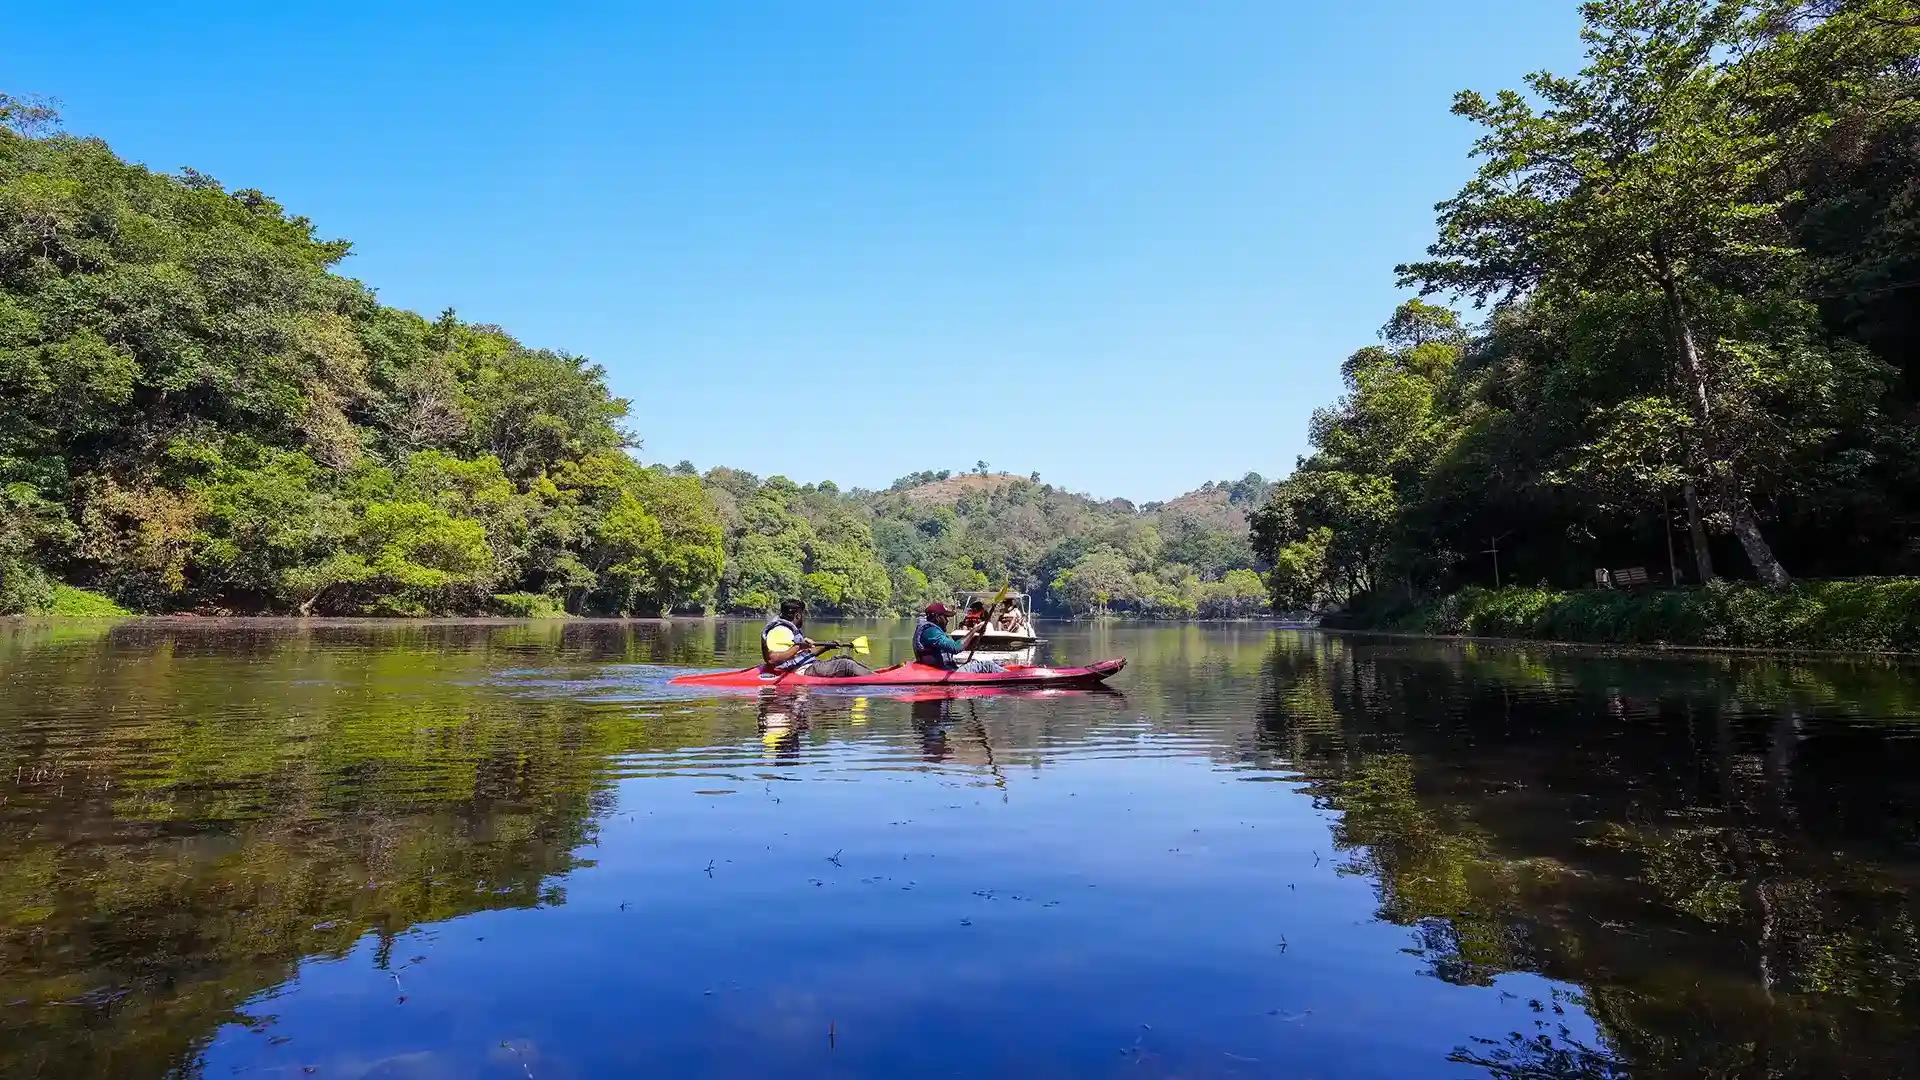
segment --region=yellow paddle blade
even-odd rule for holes
[[[855,637],[849,644],[851,648],[855,653],[864,655],[870,652],[869,638],[863,635]]]

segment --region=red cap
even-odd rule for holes
[[[929,617],[939,618],[942,617],[949,617],[954,613],[942,603],[938,602],[934,602],[926,606],[923,613]]]

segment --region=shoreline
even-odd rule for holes
[[[39,622],[163,622],[184,625],[221,624],[379,625],[440,624],[508,625],[534,623],[589,624],[683,622],[731,620],[764,620],[769,616],[755,613],[720,613],[709,615],[602,616],[593,615],[531,616],[480,615],[388,616],[307,616],[280,614],[133,613],[108,615],[30,614],[0,615],[0,624]],[[1162,619],[1128,618],[1088,619],[1040,617],[1035,622],[1071,625],[1114,624],[1156,626],[1211,625],[1269,626],[1273,629],[1312,631],[1319,627],[1259,618],[1221,619]],[[821,616],[822,621],[839,622],[848,621],[907,622],[917,618],[911,614]]]
[[[1560,650],[1593,651],[1620,654],[1648,654],[1662,656],[1715,655],[1763,658],[1883,661],[1920,665],[1920,651],[1815,649],[1783,647],[1696,645],[1660,643],[1611,643],[1481,635],[1465,635],[1370,629],[1317,627],[1317,631],[1328,635],[1491,645],[1506,647],[1542,647]]]
[[[1841,660],[1920,666],[1920,651],[1818,649],[1781,647],[1697,645],[1662,643],[1619,643],[1286,624],[1259,619],[1125,620],[1039,619],[1073,626],[1105,621],[1159,627],[1187,625],[1242,626],[1279,631],[1315,633],[1333,637],[1487,645],[1509,648],[1529,647],[1623,655],[1663,656],[1732,656],[1758,658]],[[598,616],[530,617],[496,616],[346,616],[137,614],[120,616],[0,615],[0,627],[59,624],[66,625],[147,624],[215,629],[257,627],[357,628],[447,626],[589,625],[640,625],[732,620],[753,621],[761,616],[738,614],[628,617]],[[909,616],[856,616],[851,619],[884,622],[905,621]]]

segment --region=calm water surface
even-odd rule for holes
[[[1258,627],[1048,626],[1054,660],[1131,657],[1113,692],[919,699],[883,694],[685,696],[663,685],[677,669],[746,662],[758,626],[724,622],[590,624],[0,623],[0,1076],[582,1077],[612,1075],[1297,1076],[1902,1075],[1920,1067],[1920,668],[1723,658],[1656,658],[1329,637]],[[863,624],[864,633],[903,639],[904,624]]]

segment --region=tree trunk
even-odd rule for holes
[[[1791,578],[1773,553],[1761,533],[1750,503],[1743,497],[1734,494],[1728,498],[1730,514],[1735,532],[1760,579],[1770,588],[1777,590],[1784,589],[1791,584]]]
[[[1716,574],[1703,521],[1703,515],[1694,485],[1689,481],[1684,486],[1683,490],[1688,519],[1690,542],[1699,579],[1702,584],[1715,580]]]
[[[1762,535],[1750,504],[1739,489],[1735,462],[1718,459],[1707,449],[1714,441],[1712,401],[1704,359],[1700,353],[1682,293],[1664,247],[1657,245],[1654,253],[1668,321],[1669,334],[1698,429],[1686,444],[1695,482],[1713,477],[1712,491],[1732,519],[1735,532],[1761,580],[1774,589],[1783,589],[1792,581]],[[1688,484],[1690,518],[1696,513],[1693,487]],[[1696,535],[1697,553],[1707,550]]]
[[[305,601],[298,605],[299,615],[304,618],[311,616],[312,610],[318,602],[336,583],[330,583],[323,586]]]

